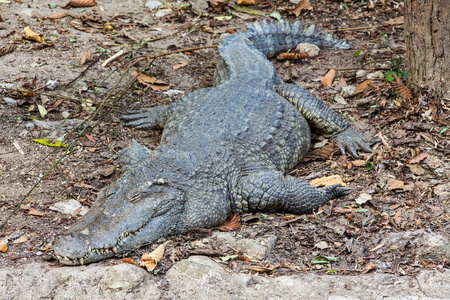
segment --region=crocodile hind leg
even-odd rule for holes
[[[275,88],[275,91],[292,103],[303,115],[307,120],[311,127],[328,137],[331,137],[333,141],[336,141],[340,150],[344,155],[347,150],[353,157],[358,157],[357,150],[372,152],[371,144],[377,140],[370,142],[368,138],[361,132],[353,128],[337,113],[323,104],[318,98],[302,87],[292,84],[283,84]]]
[[[236,193],[234,196],[235,201],[235,205],[234,209],[238,212],[274,210],[280,209],[298,214],[311,212],[330,200],[350,193],[350,189],[346,187],[342,187],[338,184],[333,185],[322,188],[315,187],[297,178],[288,175],[285,177],[281,172],[275,171],[262,171],[260,172],[252,173],[240,179]]]

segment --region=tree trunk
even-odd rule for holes
[[[416,92],[420,88],[432,89],[438,95],[450,99],[450,0],[406,0],[405,13],[405,40],[407,48],[407,55],[409,67],[409,77],[413,87]]]

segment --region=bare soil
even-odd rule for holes
[[[126,109],[135,109],[169,103],[176,99],[134,80],[130,73],[138,68],[170,84],[169,88],[186,92],[210,86],[218,54],[215,48],[187,51],[150,60],[144,60],[127,69],[135,59],[181,49],[219,44],[229,29],[244,30],[246,22],[269,20],[271,11],[295,4],[280,1],[260,2],[250,8],[264,13],[260,15],[242,13],[238,16],[226,5],[222,12],[212,11],[203,1],[165,2],[173,12],[159,19],[144,7],[145,1],[99,1],[96,7],[62,9],[66,1],[54,1],[57,7],[52,10],[44,0],[0,4],[0,47],[15,44],[15,51],[0,57],[0,84],[12,84],[12,89],[0,89],[0,123],[0,222],[5,221],[38,180],[43,179],[24,201],[22,206],[0,230],[0,244],[8,244],[8,251],[0,255],[0,266],[16,266],[44,260],[58,267],[51,248],[53,241],[81,216],[54,212],[48,207],[63,200],[74,199],[87,206],[92,205],[99,190],[118,178],[120,171],[116,166],[118,153],[134,139],[151,149],[158,146],[161,131],[140,131],[124,127],[120,117]],[[368,135],[383,139],[374,145],[374,153],[364,153],[358,160],[340,153],[331,141],[316,149],[289,174],[299,177],[320,177],[339,174],[352,189],[352,194],[324,205],[316,214],[297,216],[284,213],[255,213],[241,216],[242,227],[235,230],[238,236],[253,238],[270,235],[278,236],[276,247],[264,262],[248,262],[242,252],[239,260],[229,260],[226,265],[232,270],[246,272],[245,266],[279,267],[268,273],[273,276],[311,272],[324,273],[332,269],[340,274],[357,274],[363,272],[382,272],[402,275],[415,273],[424,268],[449,268],[448,256],[442,255],[417,256],[422,245],[407,239],[407,232],[422,232],[450,238],[449,197],[435,192],[435,186],[449,182],[450,129],[449,103],[424,92],[419,99],[403,99],[383,78],[371,80],[373,88],[353,97],[346,98],[347,106],[333,100],[341,88],[339,81],[356,86],[367,79],[355,75],[360,70],[385,72],[394,67],[391,61],[405,56],[402,25],[386,23],[403,15],[403,8],[396,9],[396,1],[375,1],[375,8],[359,1],[320,1],[313,2],[313,10],[303,11],[299,17],[282,12],[282,18],[315,24],[329,30],[340,30],[336,35],[350,43],[351,50],[322,50],[317,57],[289,63],[272,60],[283,81],[303,85],[329,106],[342,113],[351,124]],[[237,254],[235,250],[216,243],[209,238],[210,230],[200,230],[186,235],[170,237],[175,243],[158,267],[162,275],[177,261],[189,256],[195,244],[219,250],[225,255]],[[32,119],[61,122],[68,112],[71,119],[94,119],[81,134],[82,128],[57,130],[55,137],[67,136],[66,144],[74,144],[70,150],[49,147],[34,143],[32,139],[43,138],[48,131],[34,124]],[[25,26],[46,37],[47,46],[21,38]],[[334,87],[324,89],[319,80],[330,68],[337,69]],[[142,254],[155,248],[159,242],[122,255],[137,262]],[[311,264],[311,260],[319,255],[335,257],[337,261],[330,264]],[[401,235],[396,245],[382,245],[383,239],[394,232]],[[126,53],[104,68],[101,63],[122,49]],[[80,66],[80,59],[91,48],[94,59]],[[60,85],[55,91],[46,87],[47,80],[59,81]],[[48,19],[49,14],[59,12],[70,14],[61,19]],[[355,200],[363,194],[369,194],[371,199],[359,205]],[[182,29],[179,34],[146,43],[142,41],[165,36]],[[233,15],[230,21],[218,21],[215,16]],[[52,165],[66,150],[67,154],[53,170]],[[49,113],[42,117],[37,105],[43,105]],[[4,96],[18,101],[15,105],[6,104]],[[324,137],[314,136],[312,145],[324,141]],[[26,95],[17,89],[33,90],[36,94]],[[408,69],[404,60],[397,67],[402,71]],[[14,141],[23,148],[23,155],[15,149]],[[99,264],[114,264],[118,260],[110,259]],[[90,105],[80,105],[82,100],[92,100]],[[185,66],[174,69],[181,62],[187,62]]]

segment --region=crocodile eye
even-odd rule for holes
[[[129,191],[126,196],[127,200],[131,203],[134,203],[140,201],[142,198],[142,194],[140,190],[135,188]]]

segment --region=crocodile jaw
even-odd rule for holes
[[[184,210],[185,194],[181,190],[163,185],[155,186],[150,185],[144,180],[136,185],[136,178],[133,183],[125,176],[100,193],[98,199],[85,216],[76,223],[63,235],[56,240],[54,247],[54,253],[61,263],[67,265],[81,265],[112,257],[116,254],[142,246],[158,239],[163,236],[176,233],[176,227]]]

